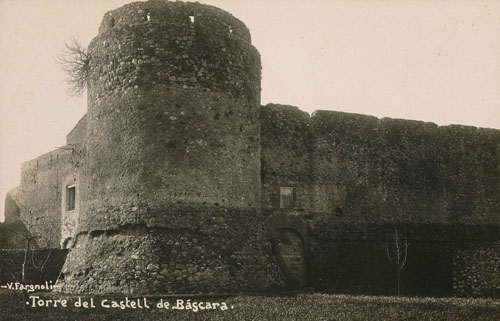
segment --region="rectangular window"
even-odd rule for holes
[[[73,185],[74,186],[68,186],[66,192],[67,205],[66,210],[69,211],[74,210],[75,208],[76,189],[77,188]]]
[[[294,206],[294,189],[291,187],[280,187],[280,208],[293,208]]]

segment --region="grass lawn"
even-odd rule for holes
[[[30,307],[23,300],[22,293],[0,289],[0,321],[34,320],[39,321],[78,320],[131,320],[135,321],[148,320],[187,320],[191,321],[204,320],[298,320],[302,321],[313,320],[481,320],[500,320],[500,300],[486,299],[385,297],[314,294],[301,294],[285,296],[263,296],[201,297],[147,297],[146,302],[151,308],[138,308],[137,304],[144,305],[144,298],[140,298],[138,303],[129,303],[125,309],[100,307],[102,301],[107,307],[115,300],[119,306],[119,301],[125,300],[125,296],[92,296],[95,308],[73,307],[79,297],[54,294],[30,294],[46,299],[66,299],[68,307]],[[155,307],[161,299],[169,304],[169,309]],[[90,301],[91,296],[85,296],[81,302]],[[200,306],[216,308],[209,310],[201,310]],[[227,310],[221,309],[223,301],[227,306]],[[177,300],[183,300],[183,306],[177,304]],[[172,309],[176,305],[185,309]],[[191,310],[187,303],[189,298]],[[131,308],[135,304],[136,308]]]

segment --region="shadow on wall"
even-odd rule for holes
[[[54,286],[67,256],[68,250],[58,249],[44,249],[40,250],[30,250],[26,268],[24,284],[44,284],[46,281]],[[10,282],[21,282],[22,278],[22,267],[25,251],[18,249],[4,249],[0,251],[0,284],[6,284]]]
[[[395,243],[390,237],[394,234],[394,224],[344,224],[338,221],[334,228],[323,225],[312,228],[308,224],[308,220],[293,214],[278,213],[270,217],[268,225],[272,233],[273,252],[286,279],[288,288],[298,288],[309,286],[319,291],[363,295],[391,295],[443,297],[448,296],[499,297],[500,291],[500,276],[498,272],[500,243],[497,239],[500,231],[493,226],[441,225],[437,224],[402,224],[398,229],[402,240],[408,238],[407,256],[402,252],[406,259],[402,258],[398,265],[400,269],[399,274],[394,262],[394,251],[390,259],[387,253]]]
[[[388,259],[386,252],[386,243],[382,241],[347,241],[343,240],[327,242],[320,242],[316,240],[311,240],[313,257],[310,263],[311,269],[311,285],[317,289],[335,293],[382,295],[398,295],[397,274],[394,266]],[[453,294],[453,244],[436,244],[432,242],[414,242],[409,246],[407,260],[401,272],[401,295],[410,296],[448,296]]]

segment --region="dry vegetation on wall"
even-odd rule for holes
[[[67,91],[70,96],[80,96],[86,88],[89,72],[89,66],[91,57],[87,50],[76,37],[67,42],[65,44],[65,48],[61,54],[57,57],[62,69],[67,76],[66,81],[68,87]]]
[[[128,310],[96,308],[92,309],[74,308],[24,308],[21,299],[20,293],[0,291],[0,318],[8,315],[10,320],[51,320],[55,321],[68,320],[82,320],[102,321],[107,320],[184,320],[194,321],[201,320],[281,320],[285,321],[322,320],[462,320],[498,320],[500,308],[500,301],[483,299],[466,299],[448,298],[444,299],[426,298],[403,298],[335,295],[311,294],[303,294],[291,296],[242,296],[226,298],[217,297],[189,298],[193,301],[201,301],[224,302],[235,308],[223,311],[219,310],[204,311],[170,310],[153,309],[145,310]],[[160,299],[151,297],[147,299],[154,302]],[[168,298],[173,303],[178,298]]]

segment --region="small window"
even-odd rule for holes
[[[76,189],[75,185],[73,185],[67,187],[66,196],[67,201],[66,204],[67,204],[66,209],[68,211],[74,210],[75,208]]]
[[[294,206],[294,189],[291,187],[280,187],[280,208],[293,208]]]

